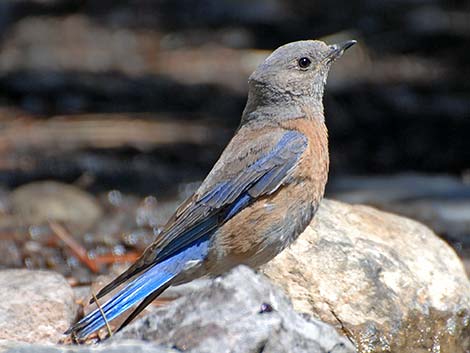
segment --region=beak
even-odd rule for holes
[[[342,56],[345,50],[346,50],[358,42],[355,40],[350,40],[340,43],[331,45],[330,47],[331,51],[327,56],[327,62],[331,62]]]

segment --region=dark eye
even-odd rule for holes
[[[305,69],[310,66],[311,62],[311,60],[310,59],[306,57],[303,57],[298,60],[298,64],[300,68]]]

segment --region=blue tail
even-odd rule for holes
[[[137,303],[150,297],[153,299],[158,295],[153,295],[156,291],[159,294],[170,285],[172,281],[184,268],[189,261],[198,261],[203,260],[207,253],[208,247],[208,240],[206,238],[186,248],[180,252],[160,263],[154,265],[141,274],[101,307],[108,322],[119,316]],[[105,325],[105,321],[99,309],[95,309],[69,329],[65,334],[73,333],[75,339],[82,339]],[[131,314],[132,318],[139,313]]]

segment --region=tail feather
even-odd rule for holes
[[[130,323],[138,314],[144,310],[146,306],[147,306],[165,290],[170,286],[170,284],[166,284],[146,297],[138,306],[126,319],[121,325],[118,329],[117,331],[119,331]]]
[[[111,282],[100,290],[96,295],[96,298],[99,299],[103,297],[125,282],[133,277],[137,274],[147,269],[138,262],[136,262],[128,269],[117,277]],[[91,298],[89,303],[91,304],[95,301],[94,298]]]
[[[107,285],[100,290],[96,296],[99,299],[115,289],[123,283],[152,266],[152,262],[162,262],[176,254],[190,247],[196,243],[196,245],[209,236],[214,231],[218,224],[218,215],[213,215],[207,219],[183,231],[179,236],[168,243],[165,248],[160,250],[156,258],[155,253],[156,249],[153,245],[146,249],[145,253],[131,266],[124,272]],[[94,298],[91,298],[90,304],[94,302]]]
[[[206,237],[198,242],[189,246],[179,253],[165,260],[150,267],[142,273],[101,307],[108,322],[119,316],[140,301],[143,301],[129,317],[120,328],[124,327],[154,299],[173,283],[171,282],[185,269],[189,261],[202,261],[207,254],[209,242]],[[82,339],[104,326],[106,322],[100,310],[97,309],[90,313],[65,332],[65,334],[71,334],[77,339]]]
[[[158,264],[148,270],[129,284],[120,292],[105,304],[102,308],[107,321],[110,321],[122,314],[135,304],[153,293],[162,287],[168,288],[169,282],[178,274],[168,273],[161,273]],[[66,334],[73,333],[77,339],[82,339],[105,325],[105,320],[100,310],[96,309],[82,319],[67,331]]]

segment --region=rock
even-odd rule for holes
[[[83,231],[89,228],[98,220],[102,213],[101,208],[98,203],[91,195],[72,185],[51,181],[41,181],[24,185],[14,190],[11,196],[12,207],[14,212],[24,224],[40,224],[51,220],[64,222],[70,224],[73,228]]]
[[[245,267],[237,267],[228,274],[212,281],[207,286],[158,309],[153,313],[133,323],[114,336],[111,341],[116,342],[123,339],[140,339],[171,347],[180,351],[199,353],[210,352],[262,352],[266,353],[285,352],[293,353],[298,352],[327,352],[334,353],[355,351],[350,342],[338,334],[334,328],[316,319],[307,319],[294,312],[290,302],[281,291],[262,276]]]
[[[57,273],[45,271],[15,270],[2,270],[0,274],[0,340],[7,340],[29,342],[55,343],[61,338],[63,333],[72,322],[75,316],[75,307],[73,291],[65,279]]]
[[[470,285],[460,261],[452,249],[429,229],[418,222],[361,205],[354,206],[330,200],[324,200],[313,222],[292,246],[284,251],[262,269],[264,273],[285,290],[292,300],[295,309],[315,316],[331,324],[340,324],[357,346],[360,352],[439,352],[460,353],[470,349]]]
[[[19,344],[16,342],[0,342],[0,352],[3,353],[96,353],[174,353],[178,353],[178,351],[146,342],[140,341],[124,341],[116,343],[107,343],[94,346],[79,346],[59,345],[55,346],[47,345]]]
[[[405,216],[419,221],[425,224],[451,244],[456,250],[466,265],[467,274],[470,274],[469,260],[470,256],[470,182],[464,177],[460,178],[447,175],[428,175],[416,173],[407,173],[390,176],[346,176],[335,178],[329,186],[329,196],[344,202],[365,204],[373,206],[379,209]]]

